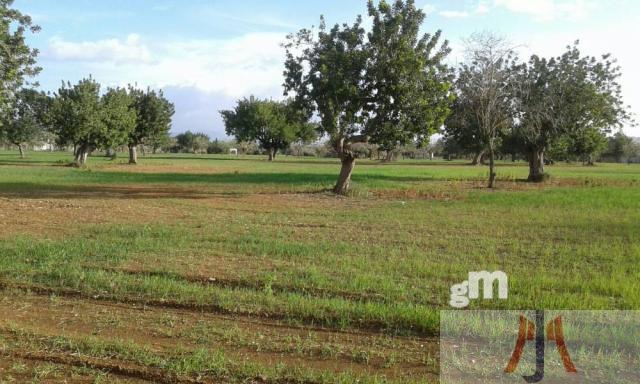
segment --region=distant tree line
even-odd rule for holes
[[[131,86],[124,88],[108,88],[102,93],[100,84],[90,77],[82,80],[73,85],[66,81],[53,95],[37,91],[37,83],[29,83],[28,80],[39,73],[41,69],[35,65],[38,51],[26,45],[25,36],[26,32],[37,33],[40,28],[32,24],[31,18],[12,8],[12,0],[1,0],[0,5],[0,99],[0,139],[17,147],[23,157],[28,144],[53,135],[59,147],[74,147],[74,165],[83,166],[89,154],[97,149],[110,150],[122,146],[129,146],[130,163],[137,163],[137,146],[166,141],[175,107],[163,96],[162,92],[149,89],[144,91]]]
[[[314,131],[329,141],[333,152],[341,161],[341,169],[333,191],[342,194],[348,191],[356,159],[382,153],[388,161],[408,147],[422,149],[429,146],[431,135],[442,133],[441,152],[449,156],[472,156],[474,164],[489,163],[488,187],[494,187],[496,180],[496,159],[507,156],[525,159],[529,165],[529,181],[537,182],[546,180],[545,165],[553,161],[579,160],[590,166],[623,136],[608,137],[626,123],[633,124],[627,106],[623,105],[619,83],[620,69],[608,54],[598,58],[581,54],[577,41],[558,57],[544,58],[534,55],[522,62],[506,40],[491,33],[474,34],[466,42],[464,62],[455,68],[445,65],[445,58],[450,52],[447,40],[441,40],[441,32],[419,34],[426,15],[411,0],[381,1],[376,4],[369,0],[367,8],[372,27],[366,33],[361,16],[351,24],[337,24],[330,28],[322,17],[317,32],[305,28],[289,36],[286,43],[284,93],[289,99],[282,103],[251,98],[240,100],[235,110],[222,112],[228,134],[239,140],[256,141],[272,155],[295,139],[303,139],[310,119],[319,121]]]
[[[580,161],[589,166],[599,159],[630,162],[638,155],[637,143],[619,131],[624,124],[635,124],[621,98],[620,69],[609,55],[595,57],[581,54],[578,41],[557,57],[545,58],[534,55],[523,62],[506,39],[487,32],[472,35],[465,43],[465,60],[455,69],[444,62],[451,50],[441,31],[421,34],[425,13],[411,0],[367,2],[368,23],[358,16],[354,22],[328,26],[323,17],[317,30],[303,29],[289,36],[284,44],[284,101],[248,97],[238,101],[234,109],[221,111],[227,135],[234,137],[240,153],[261,152],[273,161],[278,153],[311,154],[339,157],[341,166],[334,192],[347,193],[357,158],[383,158],[387,161],[397,157],[430,158],[437,152],[448,158],[469,157],[474,164],[489,164],[488,187],[495,187],[497,158],[524,159],[529,165],[529,181],[538,182],[546,179],[545,165],[558,161]],[[186,132],[170,139],[169,135],[174,107],[160,92],[132,87],[104,89],[91,76],[73,85],[66,81],[53,95],[37,91],[37,84],[27,81],[41,70],[36,64],[37,51],[26,44],[25,34],[39,32],[29,17],[12,8],[12,0],[0,0],[0,139],[17,147],[23,156],[28,143],[53,135],[58,146],[74,147],[75,164],[82,167],[91,151],[129,147],[129,163],[137,163],[137,147],[196,153],[224,153],[231,148],[200,133]],[[430,139],[438,132],[444,137],[434,145]],[[318,139],[326,140],[328,146],[317,144]]]

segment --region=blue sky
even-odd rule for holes
[[[281,98],[283,51],[279,45],[288,33],[317,24],[322,13],[329,23],[353,21],[356,15],[366,13],[366,0],[285,1],[223,0],[15,0],[15,7],[32,16],[43,29],[40,33],[29,38],[32,45],[40,49],[39,64],[44,68],[38,79],[43,89],[55,91],[63,80],[76,81],[90,74],[104,85],[124,85],[131,83],[163,89],[176,106],[173,132],[198,131],[220,138],[224,138],[224,128],[217,110],[230,108],[238,98],[252,94],[262,97]],[[519,48],[523,57],[535,53],[546,56],[560,54],[567,44],[579,39],[585,52],[593,55],[610,52],[618,59],[624,74],[621,80],[626,103],[631,104],[633,112],[640,116],[640,74],[637,70],[640,59],[640,34],[633,32],[640,23],[640,0],[459,0],[443,1],[415,0],[428,15],[424,28],[426,33],[442,28],[444,38],[449,39],[455,51],[449,59],[453,65],[459,58],[463,38],[476,31],[491,30],[506,37]],[[626,127],[627,133],[640,137],[640,127]]]

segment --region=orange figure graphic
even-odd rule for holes
[[[513,373],[518,365],[525,345],[527,341],[536,341],[536,371],[534,375],[530,376],[523,376],[526,382],[531,383],[536,383],[541,381],[544,377],[544,351],[545,345],[544,322],[544,311],[536,311],[535,316],[536,320],[535,324],[521,315],[519,321],[519,331],[516,345],[509,362],[505,370],[506,373]],[[573,363],[569,354],[564,340],[562,318],[559,316],[547,324],[546,329],[546,339],[549,341],[554,341],[563,363],[566,372],[571,373],[577,373],[576,367]]]

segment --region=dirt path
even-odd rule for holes
[[[151,381],[106,372],[85,366],[75,366],[66,362],[53,362],[54,358],[40,359],[34,355],[21,357],[14,354],[0,354],[0,382],[15,383],[36,383],[59,384],[86,384],[103,383],[126,384],[137,384],[150,383]]]
[[[106,302],[77,298],[40,295],[15,290],[2,292],[0,296],[0,330],[5,333],[17,329],[21,332],[46,337],[62,336],[76,340],[91,338],[92,340],[130,342],[159,355],[205,348],[211,351],[223,351],[224,355],[237,362],[257,362],[269,366],[278,364],[334,373],[349,371],[356,374],[384,376],[391,379],[418,379],[435,376],[438,350],[434,340],[419,338],[404,338],[364,332],[341,332],[301,326],[295,327],[268,320],[200,312],[196,310],[148,307],[131,304]],[[91,366],[114,372],[124,373],[107,364],[97,362]],[[64,358],[50,359],[41,356],[41,360],[65,364]],[[25,357],[34,352],[27,349],[14,352]],[[76,355],[68,365],[83,365]],[[153,374],[137,376],[153,380]]]

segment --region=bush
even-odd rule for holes
[[[215,139],[215,140],[211,142],[207,148],[207,153],[210,154],[221,154],[229,152],[227,146]]]

